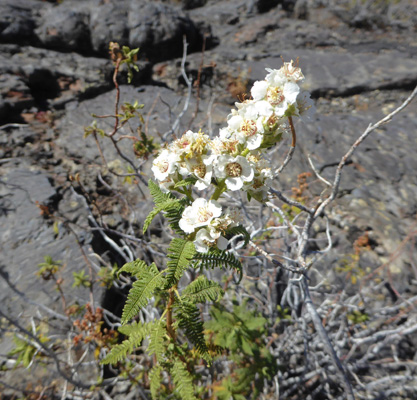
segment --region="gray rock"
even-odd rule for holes
[[[34,0],[29,2],[25,0],[3,0],[0,4],[0,42],[17,43],[34,43],[35,39],[34,33],[36,16],[37,12],[45,7],[45,2]]]
[[[305,89],[310,91],[314,97],[326,95],[335,96],[348,95],[390,87],[403,88],[409,87],[417,81],[417,60],[408,57],[408,55],[394,50],[371,56],[367,54],[347,54],[331,52],[324,52],[309,50],[298,50],[294,51],[284,50],[280,54],[286,62],[299,57],[301,66],[306,79],[303,85]],[[245,68],[251,68],[253,80],[262,79],[265,75],[265,68],[279,68],[282,64],[282,59],[278,56],[274,58],[265,58],[255,62],[251,61],[243,63]]]
[[[157,2],[148,2],[141,0],[131,0],[128,14],[129,42],[132,48],[140,47],[142,53],[154,60],[162,60],[180,56],[182,52],[183,42],[183,37],[185,36],[190,47],[190,51],[197,48],[201,48],[201,38],[195,26],[191,20],[177,8],[169,5]]]
[[[88,3],[69,0],[53,7],[49,7],[44,13],[41,18],[39,26],[36,30],[38,36],[44,47],[64,51],[75,51],[83,53],[91,52],[91,45],[89,25],[89,14]]]
[[[128,1],[127,1],[110,2],[102,4],[99,4],[91,9],[90,21],[91,39],[93,50],[103,56],[108,54],[110,42],[116,42],[122,45],[129,45],[129,32],[127,24],[128,5]]]

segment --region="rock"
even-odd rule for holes
[[[250,8],[251,10],[254,6],[259,13],[264,13],[270,10],[275,7],[279,4],[282,3],[282,0],[252,0]]]
[[[293,51],[283,50],[280,55],[287,61],[299,57],[301,66],[306,79],[303,85],[305,89],[310,91],[314,97],[326,95],[333,96],[350,95],[361,92],[387,88],[387,86],[399,88],[411,87],[417,80],[417,60],[408,58],[406,54],[393,50],[369,57],[369,54],[348,54],[307,50],[299,50]],[[282,59],[278,58],[267,58],[254,62],[244,62],[243,67],[251,69],[254,80],[261,79],[265,76],[265,67],[278,68],[282,65]],[[401,63],[396,62],[401,59]]]
[[[182,5],[184,9],[188,10],[197,8],[202,7],[206,4],[208,0],[181,0]]]
[[[108,2],[103,4],[99,4],[91,9],[90,21],[91,39],[93,50],[99,54],[104,56],[108,56],[109,46],[109,42],[116,42],[122,45],[129,45],[129,32],[127,24],[128,5],[128,1],[119,1],[117,2]]]
[[[0,125],[3,124],[19,120],[19,115],[22,111],[35,105],[34,99],[28,86],[21,77],[7,73],[0,75],[0,96],[2,100],[0,104],[0,108],[3,112],[0,111]]]
[[[24,0],[3,0],[0,5],[0,42],[6,43],[33,44],[35,40],[34,30],[35,26],[36,13],[45,7],[45,2],[34,0],[29,2]]]
[[[145,2],[142,0],[131,0],[128,15],[129,41],[131,48],[140,47],[142,56],[145,55],[153,60],[159,61],[182,55],[183,39],[185,35],[190,51],[201,49],[201,37],[192,21],[178,9],[167,4],[156,2]]]
[[[15,103],[21,105],[16,108],[17,112],[33,104],[33,100],[27,104],[22,101],[33,98],[38,109],[45,109],[48,103],[51,107],[61,108],[70,100],[88,98],[112,89],[114,85],[112,80],[114,68],[112,61],[91,57],[83,57],[75,53],[61,53],[50,50],[40,49],[32,47],[22,47],[20,51],[9,56],[0,56],[0,72],[6,76],[18,75],[18,77],[4,80],[4,96],[5,106],[11,107]],[[150,75],[150,65],[146,62],[139,62],[139,72],[135,72],[133,82],[137,84],[147,80]],[[14,103],[8,102],[5,95],[11,91],[18,93],[19,98]],[[117,80],[122,83],[126,82],[127,76],[123,68]],[[9,89],[11,82],[20,83],[16,90]]]
[[[88,3],[68,0],[56,6],[50,7],[46,10],[41,18],[39,27],[35,30],[44,47],[62,51],[77,51],[85,54],[91,52],[92,48],[91,43],[89,25],[89,11],[87,7]]]

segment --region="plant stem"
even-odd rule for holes
[[[169,299],[167,305],[166,312],[167,310],[167,331],[170,337],[175,341],[176,339],[176,335],[175,331],[173,327],[172,310],[173,302],[174,304],[176,286],[175,286],[169,289]]]
[[[219,181],[217,187],[210,200],[218,200],[221,194],[226,190],[225,179]]]

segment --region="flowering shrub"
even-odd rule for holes
[[[251,90],[252,99],[237,103],[227,118],[227,126],[220,130],[219,136],[211,139],[201,131],[197,133],[189,131],[163,149],[153,163],[152,170],[163,192],[176,191],[186,196],[191,205],[186,207],[179,222],[179,228],[193,240],[197,252],[207,253],[210,248],[227,249],[227,242],[225,235],[229,228],[236,227],[239,223],[238,213],[234,210],[224,210],[218,201],[225,192],[242,190],[247,193],[248,199],[253,198],[261,202],[266,202],[270,185],[276,174],[264,157],[265,152],[277,143],[281,141],[284,135],[293,129],[292,117],[310,118],[315,109],[309,93],[301,90],[298,83],[304,79],[301,69],[291,61],[278,70],[267,69],[268,73],[265,80],[255,82]],[[212,195],[208,201],[202,197],[194,199],[192,193],[193,187],[199,191],[205,190]]]
[[[231,237],[242,235],[247,245],[251,236],[240,223],[239,211],[227,207],[222,203],[228,192],[245,191],[249,200],[253,199],[263,203],[267,201],[271,183],[279,170],[271,168],[265,156],[267,151],[283,139],[284,135],[292,135],[292,150],[295,146],[294,117],[308,118],[315,109],[308,93],[301,90],[298,84],[304,77],[300,68],[291,61],[278,70],[269,70],[265,80],[255,82],[251,91],[252,98],[236,104],[236,108],[227,116],[227,126],[221,129],[218,136],[212,139],[202,132],[189,131],[163,148],[153,162],[152,169],[157,184],[151,179],[148,184],[155,206],[144,222],[143,231],[147,230],[155,216],[163,211],[170,226],[179,236],[173,239],[168,250],[166,268],[161,270],[153,263],[149,266],[140,259],[124,265],[120,272],[131,273],[136,279],[130,291],[122,315],[122,327],[118,330],[128,337],[121,344],[114,346],[104,359],[102,363],[115,363],[121,361],[139,345],[145,338],[149,338],[147,352],[155,357],[155,363],[149,375],[152,398],[158,398],[159,390],[164,390],[163,377],[166,372],[170,375],[175,385],[175,391],[184,399],[195,399],[192,375],[183,354],[190,342],[194,347],[193,354],[211,363],[216,353],[207,341],[198,303],[217,302],[224,294],[222,287],[202,274],[183,288],[179,288],[179,282],[188,267],[201,270],[218,267],[238,270],[242,276],[240,261],[231,253],[226,252]],[[126,323],[138,316],[155,296],[165,301],[165,310],[158,321]]]

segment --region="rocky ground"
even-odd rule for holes
[[[140,180],[131,185],[103,167],[103,157],[119,175],[129,173],[128,162],[122,159],[110,142],[101,141],[101,154],[92,135],[84,139],[84,128],[93,122],[92,114],[112,114],[115,92],[112,78],[114,67],[108,56],[109,41],[139,49],[138,70],[131,85],[126,85],[126,74],[120,74],[121,100],[143,103],[144,131],[160,143],[169,138],[177,118],[189,99],[188,107],[174,131],[180,133],[190,128],[216,134],[237,97],[247,92],[253,82],[264,77],[266,68],[279,68],[284,60],[299,59],[306,79],[304,86],[316,101],[317,113],[311,123],[297,125],[298,147],[290,167],[276,185],[289,194],[298,174],[311,170],[305,155],[310,154],[316,166],[328,180],[332,178],[336,163],[369,124],[382,118],[404,101],[417,83],[417,3],[413,0],[363,2],[320,0],[181,0],[161,1],[131,0],[91,0],[77,1],[1,0],[0,5],[0,249],[0,300],[3,313],[22,319],[39,309],[39,304],[54,308],[60,297],[51,283],[35,278],[38,265],[47,254],[63,263],[63,287],[68,294],[68,301],[86,301],[90,295],[85,290],[71,288],[73,271],[88,270],[85,259],[95,253],[105,262],[123,264],[129,256],[116,250],[106,238],[121,241],[113,230],[140,237],[140,227],[152,205]],[[355,241],[365,235],[370,241],[357,266],[367,273],[381,269],[380,283],[373,298],[377,305],[393,307],[417,294],[416,238],[417,190],[417,110],[415,101],[389,124],[380,128],[366,140],[345,169],[339,198],[330,213],[334,248],[318,265],[318,271],[329,276],[332,295],[338,292],[338,286],[348,275],[334,272],[354,250]],[[415,362],[417,355],[417,342],[412,333],[397,340],[405,340],[407,350],[399,356],[407,365],[394,376],[409,376],[409,387],[390,395],[385,389],[370,393],[377,398],[411,398],[416,395]],[[93,290],[96,300],[116,314],[122,305],[97,285]],[[185,70],[194,83],[190,99],[181,68],[184,37],[188,43]],[[415,309],[412,303],[408,315],[400,322],[408,327],[417,324]],[[4,335],[0,350],[3,359],[13,343]],[[121,141],[121,149],[134,158],[130,141]],[[7,385],[16,385],[10,371],[0,378]],[[352,280],[347,292],[358,293],[360,283]],[[148,180],[149,164],[149,160],[141,165],[144,180]],[[317,182],[311,182],[310,197],[320,194]],[[388,367],[375,374],[379,379],[394,373]],[[98,126],[111,131],[113,123],[101,119]],[[144,248],[135,246],[136,256],[143,256]],[[278,151],[273,160],[279,164],[283,158]],[[316,294],[320,302],[327,295],[325,291]],[[356,369],[358,375],[373,374]],[[296,399],[296,393],[289,393],[287,398]],[[107,237],[96,226],[106,228]],[[6,393],[13,399],[13,388]],[[273,243],[265,245],[273,252]]]

